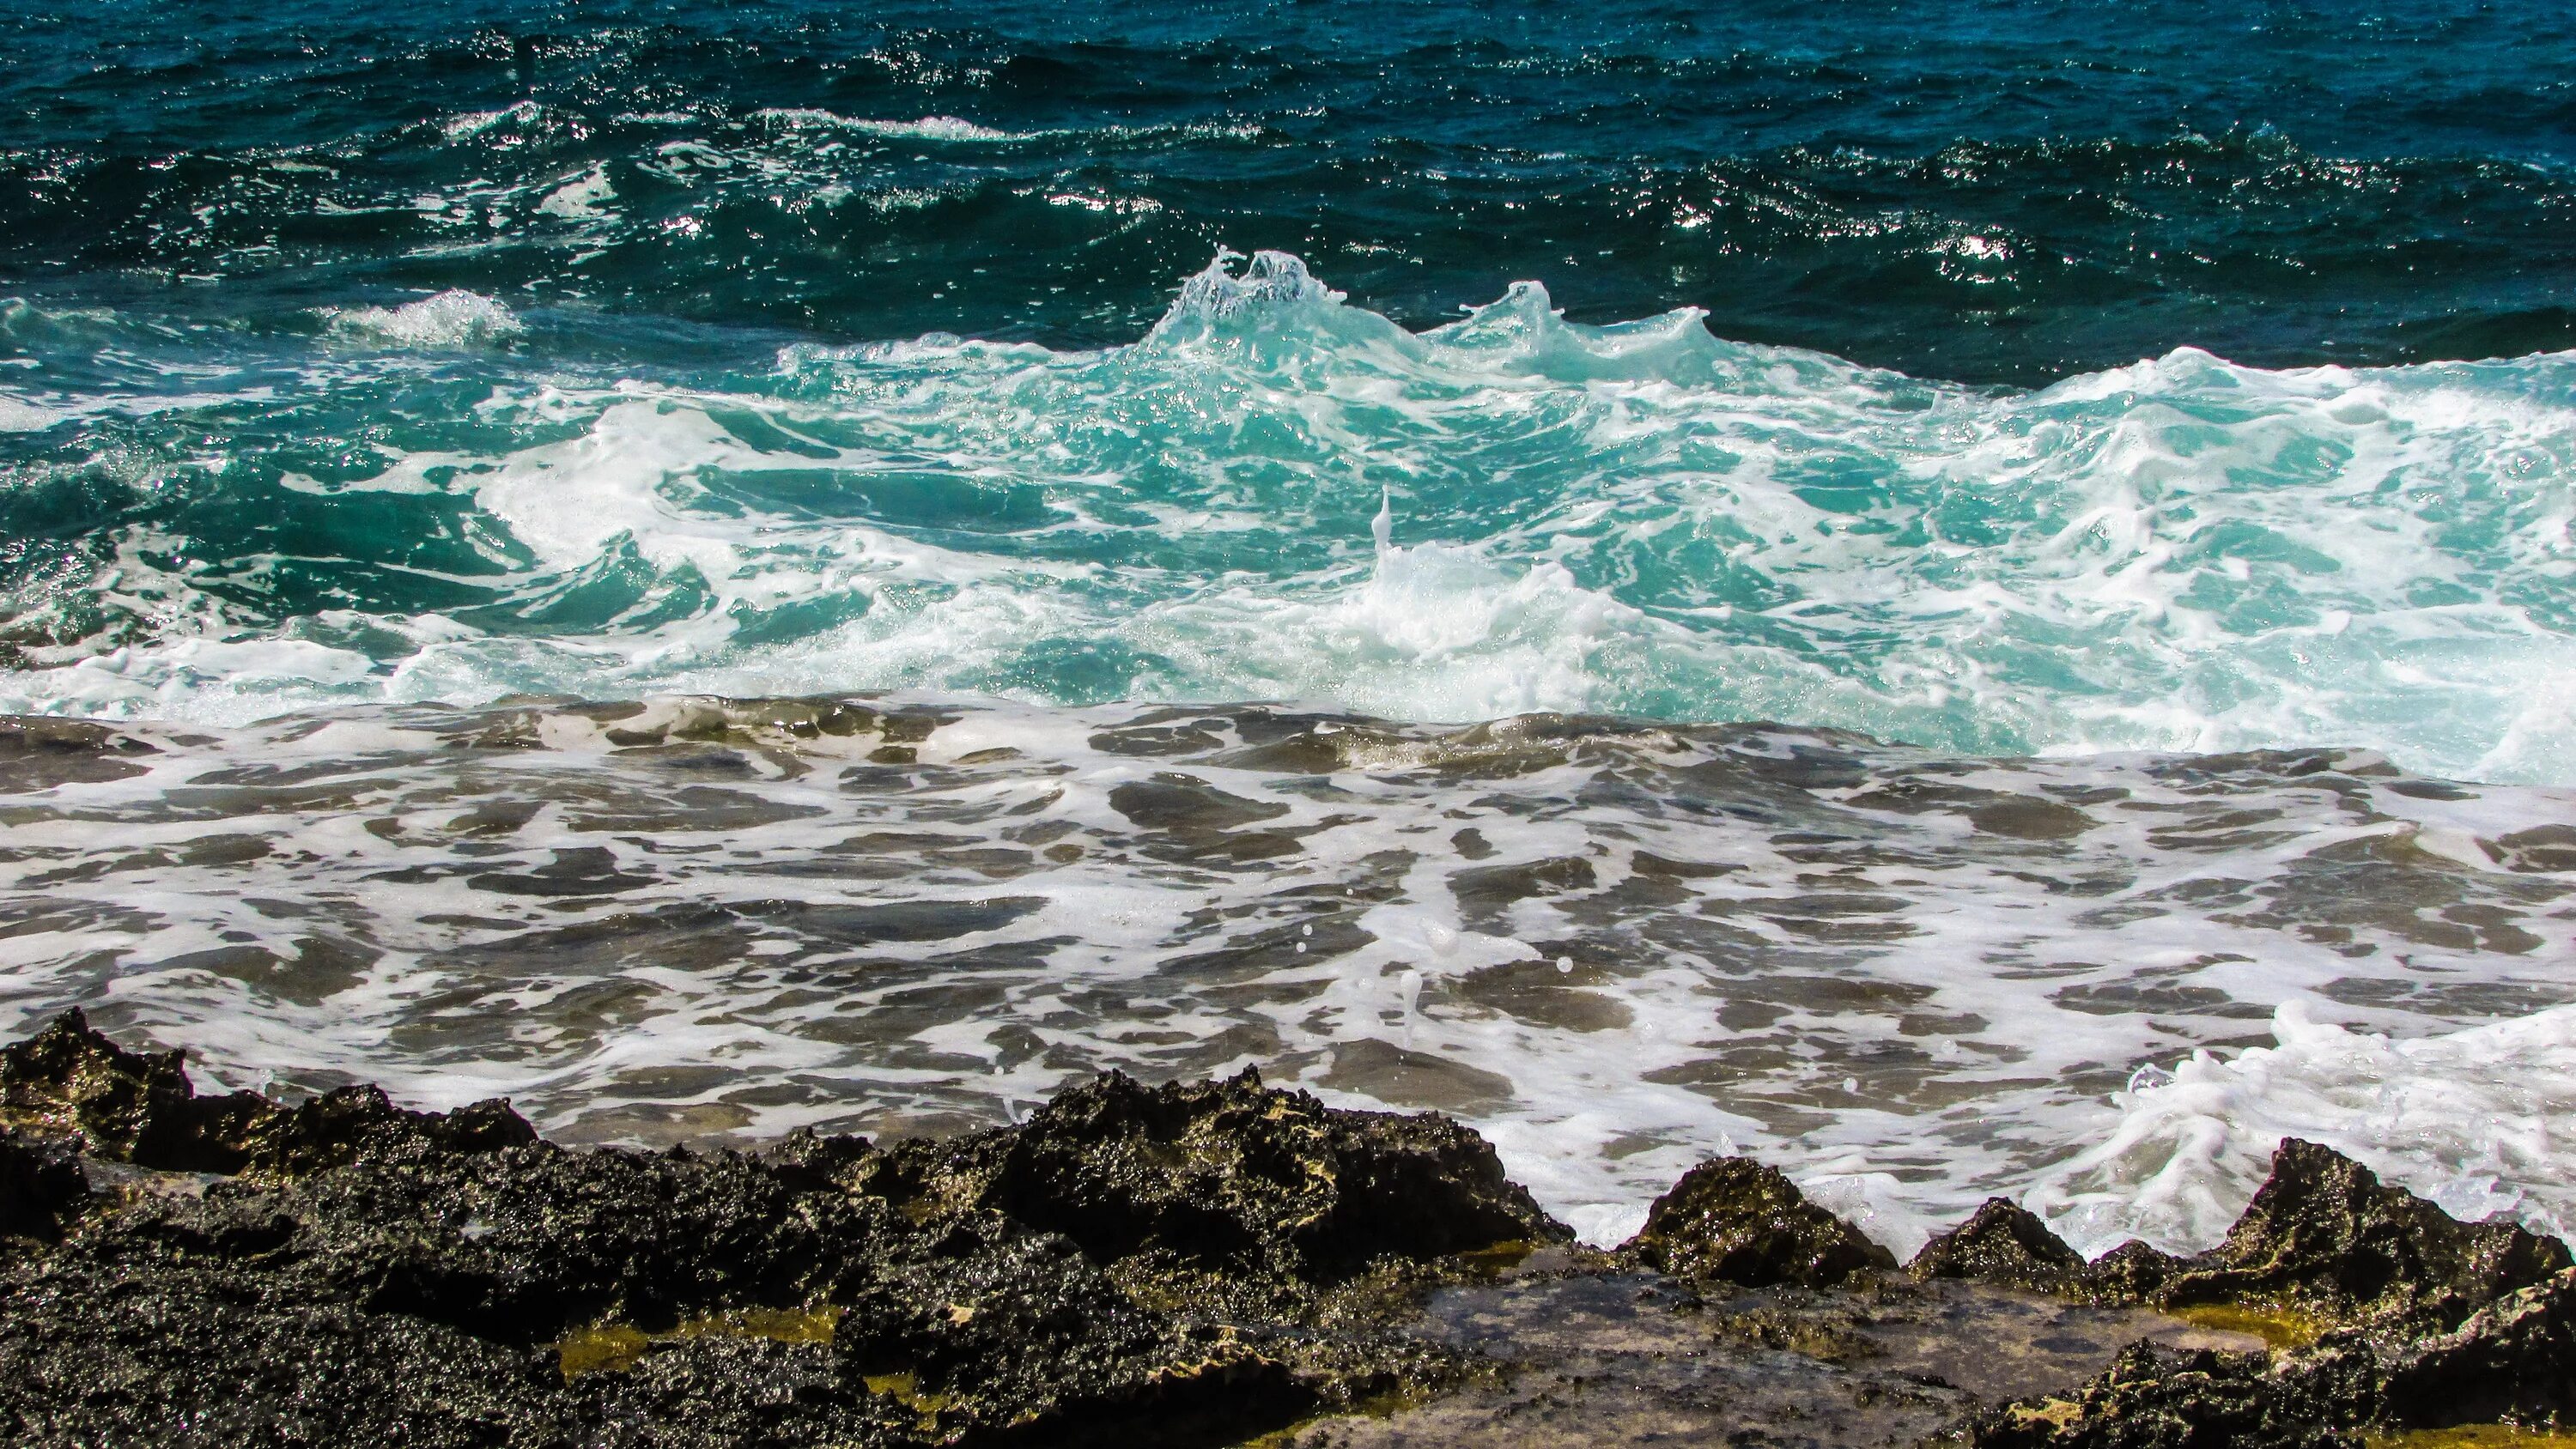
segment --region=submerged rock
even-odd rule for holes
[[[1835,1215],[1808,1202],[1792,1182],[1777,1170],[1747,1158],[1727,1157],[1701,1163],[1652,1204],[1644,1228],[1620,1250],[1632,1260],[1677,1276],[1715,1278],[1752,1288],[1784,1283],[1828,1288],[1867,1268],[1894,1268],[1893,1256]]]

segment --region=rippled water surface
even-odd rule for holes
[[[1549,6],[604,4],[323,7],[291,1],[0,15],[0,1002],[21,1024],[68,1004],[296,1088],[367,1076],[423,1102],[510,1092],[553,1130],[596,1141],[768,1133],[807,1121],[911,1133],[999,1119],[1103,1065],[1165,1078],[1255,1066],[1348,1103],[1443,1108],[1480,1125],[1549,1204],[1605,1240],[1703,1153],[1759,1151],[1899,1245],[1993,1191],[2019,1195],[2087,1246],[2214,1239],[2285,1131],[2341,1144],[2461,1213],[2576,1211],[2576,927],[2576,231],[2576,28],[2549,6],[1948,3]]]
[[[1539,715],[1451,731],[1273,708],[1052,710],[896,701],[735,703],[669,698],[631,704],[376,712],[221,733],[31,721],[11,738],[1,901],[20,1012],[70,998],[304,1088],[369,1077],[424,1101],[509,1093],[553,1130],[583,1138],[767,1135],[810,1123],[911,1133],[1009,1117],[1078,1075],[1112,1065],[1157,1078],[1259,1069],[1353,1103],[1439,1108],[1480,1124],[1551,1207],[1605,1233],[1709,1149],[1731,1145],[1785,1163],[1898,1242],[1994,1193],[2042,1181],[2073,1232],[2101,1247],[2134,1230],[2183,1241],[2203,1229],[2190,1196],[2134,1195],[2165,1168],[2223,1200],[2207,1174],[2246,1166],[2203,1140],[2215,1113],[2148,1085],[2114,1154],[2067,1161],[2114,1124],[2105,1100],[2196,1047],[2300,1040],[2334,1058],[2301,1004],[2403,1034],[2501,1016],[2576,1017],[2565,957],[2576,841],[2567,791],[2461,787],[2406,775],[2367,751],[1969,761],[1785,726],[1657,727]],[[2318,1088],[2369,1101],[2275,1106],[2396,1152],[2454,1196],[2551,1220],[2567,1204],[2546,1122],[2575,1106],[2563,1025],[2522,1047],[2427,1071],[2481,1100],[2456,1141],[2367,1076]]]

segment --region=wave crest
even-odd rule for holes
[[[409,348],[456,350],[488,346],[524,332],[524,323],[507,307],[495,299],[467,291],[452,289],[395,308],[365,307],[329,313],[330,331],[337,337]],[[575,189],[567,185],[565,195]]]

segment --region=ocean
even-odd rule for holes
[[[424,1106],[508,1093],[551,1135],[604,1143],[727,1140],[811,1125],[905,1135],[1005,1120],[1104,1067],[1158,1079],[1257,1070],[1342,1105],[1447,1110],[1480,1129],[1553,1212],[1605,1243],[1700,1157],[1752,1152],[1900,1249],[1992,1194],[2025,1201],[2080,1247],[2214,1242],[2285,1132],[2334,1144],[2459,1213],[2576,1225],[2576,350],[2576,19],[2543,5],[2054,3],[1339,5],[314,4],[283,0],[0,14],[0,900],[0,1027],[63,1009],[196,1051],[201,1077],[295,1091],[371,1079]]]

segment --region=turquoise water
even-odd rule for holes
[[[2376,747],[2412,769],[2508,782],[2575,781],[2569,473],[2576,285],[2568,22],[2542,8],[2405,0],[2359,10],[1895,1],[1845,8],[1824,28],[1801,6],[1367,7],[828,7],[781,3],[110,9],[108,23],[0,16],[18,62],[0,81],[0,704],[14,710],[225,721],[354,702],[916,690],[1045,702],[1291,700],[1441,722],[1539,709],[1844,727],[1969,755],[2314,745]]]
[[[114,319],[15,305],[4,325],[39,360],[13,391],[18,484],[0,504],[17,547],[7,708],[224,722],[347,702],[910,690],[1048,702],[1277,700],[1332,704],[1391,718],[1460,722],[1536,710],[1833,726],[1971,755],[2363,744],[2427,773],[2546,783],[2576,776],[2570,478],[2576,466],[2576,356],[2370,368],[2247,369],[2192,349],[2026,391],[1921,380],[1812,352],[1722,341],[1692,309],[1598,328],[1565,321],[1537,282],[1422,333],[1397,327],[1277,253],[1212,262],[1135,342],[1086,352],[940,336],[849,346],[788,343],[757,368],[630,371],[521,356],[537,321],[469,292],[329,314],[300,349],[158,378],[169,394],[45,390],[48,357],[98,347],[93,365],[166,373]]]

